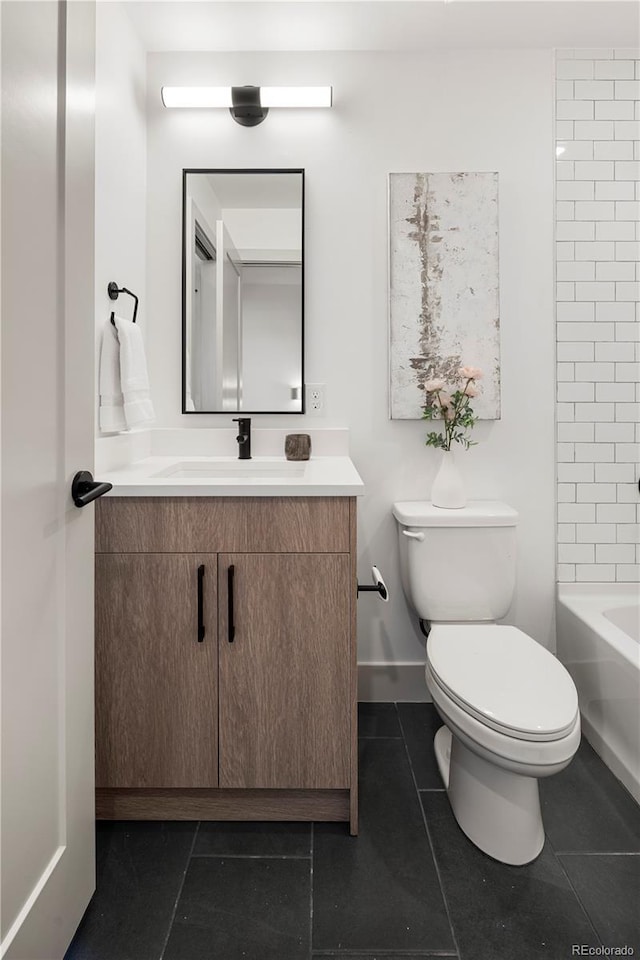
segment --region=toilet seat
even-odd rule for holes
[[[578,710],[577,693],[572,679],[562,664],[548,651],[526,634],[512,626],[468,624],[433,625],[427,643],[427,660],[432,678],[441,690],[463,710],[485,725],[507,736],[526,741],[555,741],[567,736],[575,726]]]

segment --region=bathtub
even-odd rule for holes
[[[572,675],[578,691],[583,733],[606,764],[640,804],[640,585],[624,583],[598,584],[593,583],[575,584],[558,585],[557,624],[557,655]]]

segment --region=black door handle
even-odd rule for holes
[[[89,471],[79,471],[74,477],[72,483],[71,494],[75,506],[80,508],[87,505],[112,489],[112,483],[95,481],[92,475]]]
[[[203,584],[205,572],[205,566],[201,564],[198,568],[198,584],[197,605],[198,627],[197,638],[198,642],[203,642],[205,634],[204,614]]]
[[[234,577],[235,569],[234,565],[230,565],[228,569],[228,642],[230,643],[234,642],[235,635],[234,612]]]

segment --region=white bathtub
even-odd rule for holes
[[[557,655],[571,673],[578,691],[583,733],[607,765],[640,804],[640,615],[640,588],[638,584],[559,584],[557,611]]]

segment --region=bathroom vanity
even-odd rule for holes
[[[229,475],[215,481],[179,478],[168,469],[150,480],[141,474],[114,484],[114,494],[96,502],[96,814],[101,819],[349,820],[352,834],[357,831],[356,496],[362,485],[349,460],[351,484],[334,484],[314,484],[312,462],[291,477],[238,485]]]

